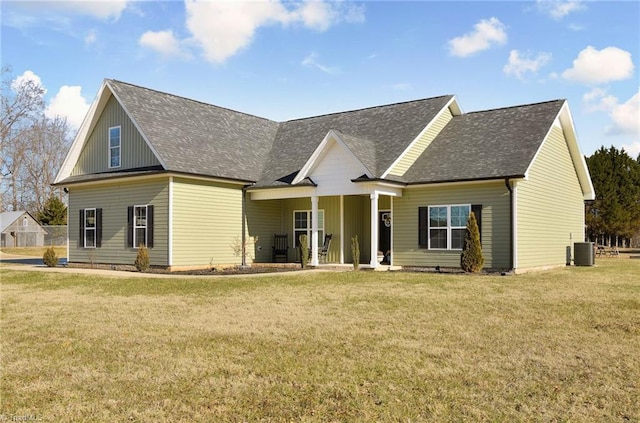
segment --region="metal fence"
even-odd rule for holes
[[[1,242],[1,247],[30,247],[53,246],[65,246],[67,241],[67,225],[52,226],[46,225],[41,226],[35,225],[25,226],[17,225],[14,227],[10,228],[2,233]]]

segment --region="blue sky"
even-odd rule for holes
[[[1,1],[1,66],[12,66],[14,78],[36,78],[47,90],[47,114],[65,116],[77,127],[105,78],[113,78],[280,121],[296,118],[454,93],[465,112],[564,98],[568,99],[583,154],[590,155],[602,145],[623,147],[635,157],[640,153],[640,1],[603,2],[561,1],[438,2],[256,1],[250,3],[190,0],[182,1]]]

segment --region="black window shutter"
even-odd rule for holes
[[[96,248],[100,248],[101,246],[102,230],[102,208],[96,208],[96,216],[95,244]]]
[[[85,212],[84,214],[84,209],[80,209],[79,212],[79,227],[78,240],[77,244],[78,248],[84,248],[84,227],[85,223],[84,220]]]
[[[147,248],[153,248],[154,244],[154,205],[148,205],[147,208]]]
[[[428,239],[427,235],[428,229],[428,207],[419,207],[419,229],[418,227],[419,235],[419,248],[428,248]]]
[[[476,218],[477,223],[480,236],[480,241],[482,241],[482,205],[471,205],[471,210],[474,214]]]
[[[132,248],[133,246],[133,231],[134,215],[133,217],[134,211],[134,207],[132,206],[128,206],[127,213],[127,237],[126,241],[127,243],[127,247]]]

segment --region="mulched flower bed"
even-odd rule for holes
[[[258,266],[244,267],[236,266],[238,267],[233,267],[205,269],[201,269],[178,271],[171,271],[164,269],[156,269],[152,268],[147,270],[146,273],[182,275],[201,275],[205,276],[226,275],[239,275],[258,274],[282,272],[290,272],[304,270],[300,267],[266,267]]]

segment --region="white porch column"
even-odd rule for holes
[[[341,243],[340,241],[339,262],[340,264],[344,264],[344,245],[345,241],[344,230],[344,197],[342,194],[340,197],[340,237]]]
[[[378,218],[378,199],[379,195],[377,191],[375,191],[370,194],[371,202],[371,225],[370,248],[371,253],[370,262],[370,266],[375,269],[378,265],[377,258],[377,248],[379,236]]]
[[[318,257],[318,197],[314,195],[311,197],[312,209],[312,225],[311,248],[312,253],[311,262],[311,266],[318,266],[319,262]]]
[[[394,212],[393,208],[394,202],[394,197],[390,195],[390,200],[391,222],[390,244],[390,246],[391,255],[390,256],[389,265],[393,267],[394,251],[394,225],[395,227],[394,218]]]

